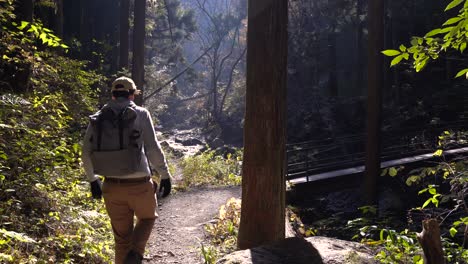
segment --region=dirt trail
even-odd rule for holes
[[[147,252],[144,263],[168,263],[193,264],[202,263],[200,255],[200,241],[204,240],[204,234],[203,225],[210,221],[218,212],[221,205],[225,204],[228,199],[232,197],[240,198],[240,187],[205,187],[190,190],[186,192],[179,192],[159,201],[160,205],[158,211],[159,217],[155,224],[153,231],[147,246]]]

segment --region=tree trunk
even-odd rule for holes
[[[129,27],[130,27],[129,23],[130,9],[130,0],[120,0],[120,28],[119,32],[120,36],[120,42],[119,71],[125,68],[128,69],[129,63]]]
[[[145,20],[146,0],[135,0],[134,15],[133,47],[132,70],[132,78],[138,88],[143,92],[144,90],[144,65],[145,43]],[[138,105],[142,105],[144,96],[140,95],[135,97],[135,103]]]
[[[17,1],[16,11],[18,21],[24,21],[31,22],[33,21],[34,7],[34,0],[19,0],[21,1]]]
[[[441,241],[439,224],[436,219],[427,219],[429,220],[424,220],[422,224],[423,228],[422,232],[417,235],[418,240],[422,247],[424,252],[425,264],[441,264],[445,263],[444,255]]]
[[[64,23],[63,3],[63,0],[57,0],[56,3],[56,25],[55,32],[57,36],[63,39],[64,37],[63,27]]]
[[[335,26],[333,26],[331,32],[328,33],[328,45],[329,65],[329,69],[328,83],[330,94],[330,96],[335,97],[339,96],[338,95],[337,73],[336,56],[336,39],[334,31],[335,30]]]
[[[356,77],[356,88],[358,92],[362,95],[364,92],[363,85],[364,87],[363,75],[364,71],[363,56],[363,34],[364,24],[361,20],[361,16],[363,13],[363,0],[357,0],[357,15],[358,23],[356,33],[356,64],[355,68],[357,76]]]
[[[381,113],[381,99],[383,75],[383,58],[381,52],[383,49],[383,38],[384,30],[383,23],[384,7],[383,0],[374,0],[369,2],[368,28],[369,32],[368,38],[368,66],[367,109],[367,131],[366,152],[364,180],[364,195],[365,200],[368,205],[373,205],[377,204],[377,178],[380,173],[380,135]]]
[[[81,59],[88,60],[90,60],[89,55],[91,47],[91,36],[89,18],[87,15],[89,13],[90,1],[88,0],[84,0],[80,1],[81,4],[80,9],[81,13],[80,20],[80,36],[81,48],[80,55]]]
[[[238,246],[242,249],[254,247],[258,245],[283,239],[285,235],[285,177],[286,105],[287,55],[287,29],[288,11],[287,0],[257,0],[248,2],[247,84],[246,99],[246,108],[244,134],[244,149],[242,191],[242,208],[241,219],[238,237]]]

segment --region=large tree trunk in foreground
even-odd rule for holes
[[[132,75],[132,79],[133,79],[138,89],[140,89],[143,94],[144,88],[144,65],[145,43],[145,20],[146,0],[135,0],[134,15],[134,22],[133,45]],[[140,95],[135,97],[135,103],[138,105],[142,105],[144,96]]]
[[[119,71],[126,67],[128,70],[129,62],[129,32],[130,0],[120,0],[120,26],[119,30],[120,38],[120,46],[119,67]]]
[[[367,133],[364,181],[364,199],[368,205],[373,205],[377,204],[377,179],[380,174],[380,143],[381,105],[381,97],[383,81],[383,58],[381,52],[383,49],[383,42],[384,26],[383,21],[384,7],[383,0],[373,0],[368,2],[369,6],[368,27],[369,31],[368,56],[368,71],[367,104]]]
[[[444,255],[441,241],[439,224],[436,219],[429,219],[423,221],[423,228],[422,232],[417,235],[418,240],[422,247],[424,252],[425,264],[441,264],[445,263]]]
[[[258,245],[283,239],[285,235],[285,182],[284,175],[285,169],[286,113],[287,41],[287,0],[250,0],[248,10],[247,77],[246,108],[244,134],[244,149],[242,191],[242,209],[238,240],[238,245],[240,249],[250,248]]]

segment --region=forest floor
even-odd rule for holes
[[[163,199],[159,199],[159,207],[158,211],[159,217],[156,222],[151,236],[147,246],[147,252],[144,263],[170,263],[191,264],[202,263],[201,252],[201,242],[207,243],[204,232],[204,226],[218,214],[220,206],[226,203],[229,198],[233,197],[240,198],[241,189],[239,185],[236,187],[206,187],[196,188],[183,192],[178,192]]]

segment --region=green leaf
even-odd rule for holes
[[[433,156],[441,156],[443,152],[443,150],[439,149],[437,151],[433,153]]]
[[[389,170],[389,174],[391,177],[395,177],[396,176],[398,172],[397,169],[396,169],[393,167],[392,166]]]
[[[429,193],[433,195],[435,195],[437,192],[435,188],[429,188]]]
[[[457,6],[463,2],[465,0],[453,0],[453,1],[449,3],[446,7],[444,11],[450,10],[451,9]]]
[[[380,240],[384,241],[382,240],[384,240],[384,235],[386,230],[384,229],[383,228],[380,232]]]
[[[420,182],[418,181],[422,178],[420,176],[412,175],[414,176],[410,176],[406,181],[406,183],[409,187],[410,186],[414,183]]]
[[[455,17],[454,17],[447,20],[443,25],[443,26],[450,25],[451,25],[460,21],[461,19],[462,21],[462,17],[457,17],[459,16]]]
[[[383,169],[380,175],[381,176],[385,176],[387,174],[388,170],[388,168],[384,168],[386,169]]]
[[[432,30],[425,35],[425,37],[429,37],[439,34],[441,30],[442,29],[439,28]]]
[[[452,238],[453,237],[454,237],[458,231],[457,230],[456,228],[452,227],[452,229],[451,227],[449,231]]]
[[[17,28],[20,30],[23,30],[28,24],[29,26],[29,22],[25,21],[21,21],[21,25]]]
[[[387,56],[395,56],[401,54],[401,52],[397,50],[386,50],[382,51],[383,54]]]
[[[430,199],[426,200],[422,207],[423,208],[424,208],[428,205],[429,205],[430,202],[432,202],[432,198],[428,198]]]
[[[456,74],[455,78],[458,78],[462,76],[466,75],[467,71],[468,73],[468,68],[466,69],[464,69],[460,71]]]
[[[405,52],[406,51],[406,47],[404,45],[400,45],[399,48],[401,52]]]
[[[391,61],[391,67],[393,67],[393,66],[398,64],[404,57],[403,55],[400,55],[396,57]]]
[[[418,195],[422,194],[428,191],[428,188],[427,188],[420,190],[418,193]]]

